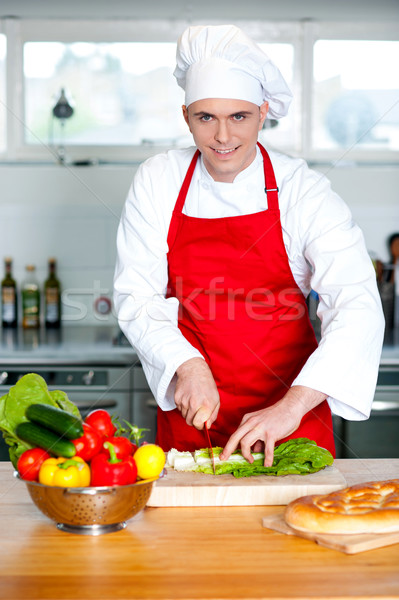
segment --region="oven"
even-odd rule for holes
[[[336,444],[337,458],[399,458],[399,365],[385,365],[381,364],[379,371],[376,390],[370,417],[367,421],[347,421],[334,416],[334,425]]]
[[[35,366],[29,365],[24,366],[4,365],[0,368],[0,397],[8,393],[10,387],[14,385],[25,373],[34,372],[42,376],[48,385],[49,390],[57,389],[66,392],[68,397],[79,409],[83,418],[92,410],[99,408],[107,410],[111,415],[115,415],[132,423],[133,417],[132,384],[132,366],[119,366],[113,365],[102,366],[87,364],[74,365],[68,364],[59,364],[55,365],[40,365]],[[8,449],[1,436],[0,443],[0,460],[9,460]]]

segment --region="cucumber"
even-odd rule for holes
[[[57,456],[68,458],[72,458],[76,453],[76,448],[72,442],[59,436],[58,434],[32,422],[24,422],[17,425],[15,432],[18,437],[31,445],[35,447],[39,447]]]
[[[28,419],[53,431],[70,440],[78,438],[84,435],[82,421],[74,415],[66,411],[47,404],[38,404],[30,404],[26,410],[25,415]]]

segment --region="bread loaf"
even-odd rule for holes
[[[352,486],[338,491],[323,495],[310,495],[299,498],[291,502],[286,508],[284,516],[287,524],[300,531],[334,534],[386,533],[399,531],[399,479],[369,482]]]

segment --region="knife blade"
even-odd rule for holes
[[[207,423],[205,421],[204,426],[205,433],[206,435],[207,443],[212,461],[213,474],[215,475],[216,473],[215,466],[215,462],[212,445],[208,429]]]

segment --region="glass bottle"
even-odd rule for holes
[[[22,325],[24,329],[36,329],[40,327],[40,292],[38,283],[36,279],[35,272],[36,269],[34,265],[26,265],[26,278],[22,287]]]
[[[48,262],[49,272],[48,277],[44,285],[45,307],[45,324],[46,328],[59,328],[61,324],[61,289],[59,281],[56,274],[56,258],[50,258]]]
[[[18,316],[17,313],[17,289],[16,282],[12,275],[12,259],[8,257],[4,258],[5,268],[5,276],[1,283],[2,317],[2,324],[3,328],[16,328]]]

